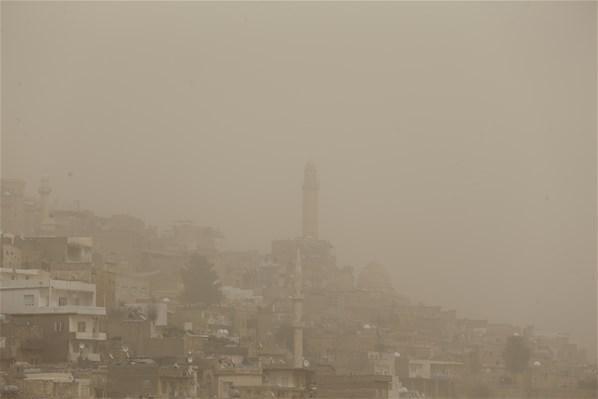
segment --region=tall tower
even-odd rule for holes
[[[303,238],[311,238],[318,239],[318,201],[319,185],[316,168],[314,163],[310,161],[306,164],[304,172],[303,191],[303,202],[302,225],[302,232]]]
[[[294,283],[293,306],[293,328],[294,332],[293,341],[294,346],[293,357],[294,368],[304,368],[303,347],[303,285],[302,262],[299,247],[297,250],[297,257],[295,262]]]

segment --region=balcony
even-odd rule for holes
[[[99,362],[101,361],[101,357],[100,353],[85,351],[83,352],[70,352],[68,356],[69,356],[69,361],[71,362],[88,361],[95,362]]]
[[[194,374],[193,370],[186,366],[182,366],[181,368],[165,367],[160,367],[159,372],[159,376],[162,378],[193,378]]]
[[[94,284],[78,281],[65,280],[61,280],[53,279],[51,283],[52,288],[70,291],[82,292],[91,293],[95,293],[96,289],[96,285]]]
[[[80,340],[95,340],[104,341],[108,338],[105,332],[75,332],[75,339]]]
[[[99,316],[106,315],[106,311],[104,307],[88,306],[67,305],[65,306],[58,306],[22,307],[14,311],[4,311],[8,314],[68,314],[91,315],[95,315]]]

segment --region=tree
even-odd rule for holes
[[[213,270],[213,266],[204,256],[196,254],[192,256],[187,265],[182,269],[183,289],[182,299],[188,303],[203,303],[209,305],[218,303],[222,300],[222,295],[217,273]]]
[[[527,369],[531,353],[525,337],[517,335],[513,335],[507,339],[506,346],[503,354],[506,368],[514,374],[518,374],[522,373]]]

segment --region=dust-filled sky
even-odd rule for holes
[[[359,267],[374,259],[391,269],[397,289],[415,299],[456,309],[460,315],[535,325],[542,330],[568,332],[589,346],[596,338],[596,156],[596,3],[173,3],[2,3],[2,176],[26,178],[32,195],[42,174],[50,176],[57,201],[81,200],[82,206],[103,214],[128,212],[160,227],[183,217],[220,228],[226,237],[224,248],[269,250],[270,239],[295,237],[300,233],[300,186],[305,162],[312,158],[318,166],[321,184],[321,236],[332,240],[340,263]]]

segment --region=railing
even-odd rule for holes
[[[104,307],[88,306],[66,305],[64,306],[54,306],[46,307],[48,306],[34,307],[36,306],[27,307],[23,306],[18,309],[18,311],[10,312],[5,313],[24,314],[71,314],[94,315],[105,315],[106,311]]]
[[[79,340],[106,340],[107,336],[105,332],[75,332],[75,338]]]
[[[160,367],[159,372],[159,377],[174,378],[194,378],[194,370],[190,369],[188,365],[183,365],[178,368],[170,367]]]

